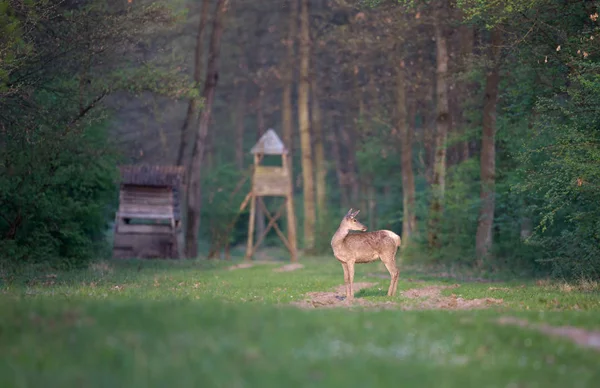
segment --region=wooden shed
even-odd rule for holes
[[[114,233],[113,258],[178,258],[181,251],[178,241],[178,235],[181,231],[181,211],[180,200],[183,189],[184,168],[179,166],[126,165],[120,167],[120,181],[119,208],[116,214]]]

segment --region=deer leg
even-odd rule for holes
[[[391,280],[387,295],[390,296],[394,296],[396,292],[397,285],[399,277],[399,271],[397,267],[394,259],[390,260],[382,260],[391,276]]]
[[[348,299],[349,295],[349,282],[350,284],[349,276],[348,267],[347,263],[342,263],[342,265],[344,273],[344,279],[346,291],[346,296]]]
[[[347,287],[347,299],[352,300],[354,297],[353,281],[354,277],[354,262],[349,262],[351,263],[347,263],[348,271],[349,283],[349,287]]]

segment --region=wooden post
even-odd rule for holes
[[[250,207],[250,212],[249,223],[247,243],[247,247],[245,259],[250,260],[252,253],[254,249],[253,247],[253,243],[255,224],[256,202],[256,196],[251,192]]]
[[[250,196],[250,212],[248,233],[247,248],[245,258],[246,260],[250,260],[254,250],[253,243],[255,226],[256,206],[256,196],[254,190],[254,182],[252,182],[252,186]],[[260,162],[261,157],[257,154],[254,154],[254,166],[256,167]]]
[[[293,177],[292,173],[290,155],[286,153],[287,154],[282,155],[282,162],[284,169],[288,170],[289,177],[288,190],[286,198],[286,212],[287,226],[289,246],[290,246],[291,262],[297,262],[297,248],[296,243],[297,239],[296,232],[296,224],[294,207],[293,196]]]

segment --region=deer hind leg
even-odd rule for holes
[[[399,278],[399,271],[396,266],[394,254],[393,256],[388,256],[382,259],[391,277],[391,280],[387,296],[394,296],[396,292],[397,285]]]
[[[348,268],[348,264],[346,263],[342,263],[342,265],[344,273],[344,279],[346,291],[346,298],[349,299],[350,297],[350,281]]]

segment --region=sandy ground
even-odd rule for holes
[[[414,299],[420,299],[419,303],[410,304],[403,308],[411,310],[430,309],[461,310],[484,308],[504,303],[502,299],[491,298],[471,299],[464,299],[455,295],[447,296],[442,296],[441,291],[445,289],[459,288],[459,284],[449,286],[429,286],[421,288],[410,289],[401,293],[405,298]]]
[[[581,346],[594,349],[600,352],[600,332],[588,330],[571,326],[553,326],[543,323],[531,323],[526,320],[514,317],[506,316],[498,319],[496,323],[503,325],[519,326],[519,327],[536,330],[550,336],[566,338]]]

